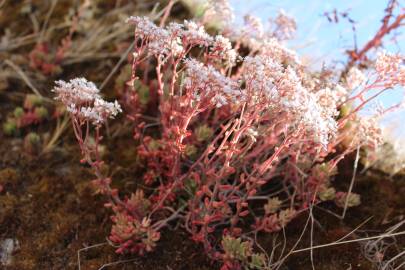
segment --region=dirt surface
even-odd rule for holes
[[[69,126],[50,152],[41,155],[29,150],[24,142],[24,136],[32,130],[45,137],[55,129],[55,118],[43,123],[26,127],[13,137],[0,133],[0,184],[3,189],[0,193],[0,269],[15,270],[44,269],[80,269],[84,270],[99,269],[166,269],[219,269],[220,265],[211,263],[203,253],[202,247],[192,242],[187,234],[180,228],[163,232],[156,251],[143,257],[132,255],[119,256],[114,253],[114,248],[105,241],[111,226],[109,210],[103,207],[105,200],[94,193],[89,183],[93,178],[90,168],[80,163],[80,154]],[[362,205],[349,210],[345,219],[341,220],[331,213],[342,213],[334,205],[326,203],[314,209],[313,246],[334,242],[350,233],[366,220],[370,220],[344,240],[353,240],[382,233],[402,220],[405,213],[405,176],[397,176],[394,180],[377,171],[369,171],[357,176],[354,190],[361,195]],[[367,257],[364,251],[366,242],[331,246],[314,250],[312,255],[307,251],[292,254],[286,261],[284,269],[303,270],[312,269],[312,261],[316,270],[378,269],[378,264]],[[131,126],[123,119],[119,119],[125,125],[109,127],[112,134],[104,139],[106,169],[114,178],[113,186],[134,190],[138,182],[141,169],[137,163],[135,144],[131,137]],[[117,61],[119,57],[62,65],[64,71],[56,75],[45,75],[30,66],[26,60],[34,45],[30,43],[0,54],[3,59],[11,59],[25,71],[46,96],[51,97],[49,90],[56,78],[70,78],[80,74],[98,82],[102,82]],[[4,123],[17,106],[22,106],[25,94],[32,92],[27,85],[17,74],[15,70],[9,68],[0,79],[0,123]],[[310,247],[311,221],[304,234],[302,233],[309,215],[303,213],[286,228],[285,251],[290,250],[298,239],[302,238],[296,249]],[[0,16],[0,29],[7,27],[28,35],[27,16],[11,12],[32,1],[8,1],[13,3],[3,8],[8,17]],[[338,175],[334,183],[341,190],[347,190],[352,175],[353,157],[348,157],[340,166]],[[283,244],[283,232],[276,234],[259,234],[259,243],[270,253],[274,242],[280,243],[274,254],[279,257]],[[389,245],[384,252],[383,261],[393,257],[405,248],[405,237],[398,237],[385,240]],[[52,24],[68,5],[65,0],[64,5],[58,6],[52,18]],[[113,1],[106,1],[98,7],[103,11],[114,9]],[[115,75],[105,89],[110,96],[113,92]],[[175,16],[184,16],[182,7],[175,7]],[[33,4],[33,8],[43,10],[42,17],[49,8]],[[130,40],[123,40],[121,46],[127,44]],[[116,50],[109,47],[104,50]],[[52,111],[54,105],[49,105]]]

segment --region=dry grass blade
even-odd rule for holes
[[[56,6],[58,2],[58,0],[52,0],[51,6],[47,14],[46,15],[45,20],[42,27],[40,34],[38,38],[38,43],[42,42],[46,32],[47,31],[48,23]]]
[[[103,243],[95,244],[81,249],[77,251],[78,268],[80,270],[81,270],[81,265],[80,254],[83,250],[84,251],[94,248],[102,246],[108,244],[105,242]]]
[[[105,264],[98,269],[99,270],[106,269],[107,267],[119,264],[131,262],[138,260],[136,259],[130,259],[126,260],[122,260],[110,263]]]
[[[59,117],[57,120],[57,125],[54,132],[52,136],[43,149],[42,153],[46,153],[50,151],[54,148],[58,141],[60,137],[66,129],[67,126],[69,122],[69,117],[65,114],[63,117],[62,122]]]
[[[311,247],[301,249],[293,251],[292,253],[298,253],[306,251],[310,251],[312,249],[316,249],[334,246],[339,245],[347,244],[352,243],[360,242],[365,241],[382,238],[393,237],[403,235],[405,235],[405,231],[401,231],[401,232],[389,234],[383,234],[375,236],[356,239],[338,242],[334,242],[327,244],[319,245]]]
[[[132,42],[130,46],[128,48],[122,55],[120,59],[108,75],[105,79],[100,86],[100,89],[101,91],[108,82],[111,78],[116,72],[120,66],[125,60],[128,54],[133,48],[135,44],[135,42]]]
[[[20,75],[21,78],[34,93],[39,96],[43,98],[44,98],[41,94],[31,82],[27,75],[25,74],[21,68],[14,64],[11,60],[7,59],[3,62],[6,64],[16,71],[16,73]]]
[[[354,163],[353,174],[347,194],[344,206],[343,212],[341,216],[341,219],[344,219],[345,216],[347,211],[350,195],[352,191],[354,184],[356,176],[358,166],[360,155],[360,147],[361,146],[357,147],[356,155]]]

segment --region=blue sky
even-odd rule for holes
[[[322,14],[326,11],[331,11],[336,8],[340,11],[349,11],[350,15],[356,22],[358,44],[362,45],[373,36],[380,25],[380,21],[384,14],[384,9],[387,3],[387,0],[298,0],[232,0],[230,1],[234,8],[238,18],[242,18],[244,14],[249,13],[262,18],[264,22],[270,17],[275,15],[279,9],[283,9],[297,20],[298,30],[296,38],[296,42],[292,42],[292,47],[296,47],[303,54],[309,53],[313,58],[314,56],[323,60],[330,60],[342,59],[345,49],[351,49],[353,44],[352,32],[349,24],[345,22],[338,24],[330,24]],[[405,36],[403,35],[397,38],[398,45],[386,40],[387,49],[394,52],[403,51],[405,44]]]
[[[301,56],[306,56],[311,57],[311,62],[315,68],[320,67],[324,64],[330,66],[334,64],[338,67],[346,60],[345,50],[353,48],[353,34],[350,24],[344,21],[338,24],[329,23],[327,19],[322,14],[327,11],[331,11],[335,8],[339,11],[348,11],[352,19],[356,21],[357,44],[360,48],[374,35],[381,24],[381,19],[384,14],[384,10],[387,4],[387,0],[270,0],[229,0],[234,8],[237,18],[241,18],[246,14],[254,15],[261,18],[266,23],[267,19],[275,15],[279,9],[284,9],[285,12],[295,18],[297,22],[298,28],[295,39],[289,43],[289,47],[298,51]],[[397,53],[399,52],[404,53],[405,45],[405,34],[401,33],[396,39],[397,43],[387,39],[384,40],[385,47],[388,51]],[[386,106],[397,102],[403,98],[404,89],[394,89],[381,96],[379,100]],[[393,121],[400,119],[400,121],[405,121],[405,111],[403,111],[391,116],[389,119]],[[405,131],[397,130],[404,138],[405,136]]]

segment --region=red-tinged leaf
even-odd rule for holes
[[[207,185],[203,185],[201,188],[202,192],[207,193],[208,193],[209,190]]]
[[[111,195],[114,196],[118,196],[118,189],[112,189],[111,191]]]
[[[197,173],[193,173],[192,175],[195,180],[196,183],[200,183],[200,179],[201,179],[199,174]]]
[[[221,266],[223,267],[220,268],[220,270],[229,270],[229,267],[225,264]]]
[[[262,185],[266,183],[267,182],[263,180],[259,180],[258,182],[257,180],[257,184]]]
[[[209,198],[205,197],[204,202],[206,208],[210,207],[209,206],[210,201]]]
[[[219,185],[219,189],[222,190],[232,190],[232,187],[234,186],[230,185]]]
[[[248,196],[253,196],[257,193],[256,189],[251,190],[248,194]]]
[[[249,213],[249,211],[247,210],[240,212],[239,215],[241,217],[247,216]]]
[[[230,167],[227,169],[227,173],[231,174],[235,173],[236,170],[234,169],[236,168]]]
[[[213,205],[214,208],[218,208],[223,206],[224,204],[225,203],[221,202],[214,201],[212,205]]]
[[[203,225],[203,223],[204,222],[200,221],[194,220],[196,221],[192,221],[192,224],[195,225]]]
[[[235,227],[234,229],[233,227],[232,234],[235,236],[240,236],[242,232],[242,229],[241,228]]]
[[[245,175],[243,172],[240,176],[240,182],[243,183],[246,181]]]
[[[224,216],[223,214],[219,212],[219,213],[217,212],[213,217],[212,215],[211,222],[216,221],[220,221]]]

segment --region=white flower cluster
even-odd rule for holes
[[[56,85],[52,91],[56,93],[55,99],[61,101],[66,107],[68,112],[77,117],[91,121],[93,124],[98,125],[104,123],[109,118],[114,118],[118,113],[122,111],[120,106],[117,101],[113,102],[108,102],[102,99],[99,93],[99,89],[92,82],[88,81],[84,78],[76,78],[66,82],[62,80],[56,81]]]
[[[148,54],[156,56],[162,55],[167,56],[167,55],[178,56],[187,49],[191,47],[198,46],[211,47],[210,52],[228,63],[233,65],[237,57],[236,51],[232,49],[231,42],[226,38],[220,35],[213,38],[205,31],[204,26],[199,25],[195,22],[185,20],[183,24],[171,22],[167,27],[163,28],[157,26],[146,17],[142,17],[132,16],[126,21],[135,24],[135,36],[145,44]]]
[[[269,19],[270,23],[274,25],[273,27],[273,31],[272,35],[278,39],[279,40],[286,40],[291,39],[296,31],[297,27],[296,21],[291,17],[286,14],[284,10],[280,9],[278,15],[275,19]]]
[[[253,98],[259,98],[263,94],[270,99],[272,99],[278,96],[274,83],[276,79],[281,77],[283,71],[283,67],[277,62],[273,58],[266,56],[258,56],[254,57],[245,57],[243,64],[243,69],[242,78],[246,83],[246,88],[250,93]]]
[[[185,39],[188,44],[204,46],[208,46],[212,43],[213,39],[209,34],[205,31],[204,26],[198,24],[192,21],[189,21],[185,20],[184,23],[185,30],[183,31],[182,36],[182,37],[184,41]]]
[[[203,16],[203,20],[205,23],[217,25],[221,27],[229,26],[234,20],[235,18],[234,11],[228,0],[208,0],[206,5],[206,9]]]
[[[303,87],[302,96],[296,100],[299,101],[295,103],[289,109],[294,112],[296,117],[298,116],[298,123],[304,125],[309,133],[311,133],[315,136],[314,141],[320,144],[325,148],[326,148],[331,138],[334,137],[337,131],[337,123],[334,117],[336,113],[335,109],[331,110],[320,105],[317,101],[317,97],[312,93],[305,91]],[[299,93],[296,94],[300,95]]]
[[[300,61],[295,52],[286,48],[286,47],[279,42],[291,38],[296,29],[296,24],[293,18],[289,17],[281,10],[279,14],[274,20],[270,18],[270,29],[266,29],[260,19],[251,15],[244,16],[244,26],[229,27],[222,33],[226,36],[229,37],[234,41],[239,42],[245,46],[248,47],[251,53],[265,54],[271,56],[280,62],[294,63],[300,65]]]
[[[261,44],[260,45],[259,50],[260,54],[270,56],[276,59],[277,61],[282,62],[286,62],[299,64],[301,63],[295,51],[289,49],[284,46],[275,38],[268,38],[270,39],[263,40]]]
[[[232,48],[232,45],[229,39],[224,37],[221,35],[217,35],[210,50],[211,51],[211,55],[216,56],[217,56],[222,59],[227,63],[233,66],[236,62],[238,55],[236,51]]]
[[[146,39],[155,36],[160,36],[160,28],[157,26],[146,17],[132,16],[126,19],[126,23],[131,23],[135,25],[135,34],[137,38]]]
[[[135,28],[135,37],[144,40],[146,43],[147,48],[150,55],[166,55],[170,53],[177,55],[183,50],[179,39],[166,29],[157,26],[146,17],[131,16],[131,17],[127,19],[127,22],[133,23],[136,27]],[[174,31],[177,29],[172,25],[170,29]]]
[[[352,67],[349,71],[346,77],[346,83],[348,88],[352,90],[355,89],[364,83],[366,79],[365,75],[356,67]]]
[[[223,75],[212,66],[206,66],[200,62],[194,59],[185,59],[186,73],[186,77],[184,83],[185,88],[193,91],[194,97],[198,100],[205,98],[210,98],[210,101],[217,107],[221,107],[228,104],[230,102],[237,103],[243,100],[244,98],[241,91],[236,82]]]
[[[375,64],[375,68],[378,74],[379,78],[385,81],[387,87],[392,87],[398,84],[405,87],[405,74],[404,57],[400,55],[396,55],[385,52],[387,51],[383,51],[378,53],[377,59]]]
[[[72,104],[78,104],[76,105],[86,104],[92,102],[95,98],[99,97],[99,90],[93,82],[88,81],[84,78],[76,78],[67,82],[60,80],[55,82],[57,86],[53,90],[51,90],[57,94],[57,97],[54,98],[61,101],[66,105],[69,106]]]
[[[356,132],[354,136],[355,143],[362,145],[373,147],[375,148],[383,143],[382,131],[380,127],[379,126],[377,119],[374,117],[358,117],[357,122],[355,126],[356,130],[355,129]]]
[[[330,108],[322,106],[316,94],[309,91],[304,87],[302,85],[295,73],[291,68],[287,68],[282,79],[277,83],[276,81],[276,88],[281,89],[280,94],[282,95],[280,101],[277,105],[279,110],[287,112],[292,118],[290,121],[297,126],[304,126],[307,132],[314,135],[314,141],[326,148],[330,138],[334,136],[337,130],[337,124],[334,117],[336,116],[337,112],[336,108]]]
[[[263,24],[260,18],[250,15],[245,15],[244,17],[244,21],[245,27],[242,32],[249,33],[250,36],[257,39],[261,39],[264,37],[265,33]]]
[[[326,115],[335,116],[333,117],[338,116],[339,112],[337,108],[340,102],[344,101],[346,97],[343,92],[339,92],[340,87],[342,90],[345,89],[340,86],[333,90],[328,87],[322,89],[316,92],[315,95],[317,99],[318,105],[319,103],[323,110]]]
[[[319,98],[316,94],[311,92],[302,85],[301,79],[291,66],[284,68],[270,56],[256,56],[254,57],[247,57],[244,62],[243,78],[248,92],[257,91],[259,98],[263,93],[267,98],[268,110],[275,113],[285,113],[289,119],[285,119],[295,127],[300,126],[304,126],[308,132],[316,136],[313,140],[326,147],[331,136],[334,135],[337,129],[337,124],[334,118],[336,115],[336,106],[333,109],[326,107],[330,105],[319,102]]]
[[[262,42],[265,38],[265,34],[263,25],[260,18],[255,17],[247,14],[244,18],[244,25],[240,27],[233,26],[229,26],[224,32],[224,34],[234,40],[239,42],[245,46],[250,48],[250,49],[255,51],[260,49]]]
[[[334,88],[333,94],[335,98],[339,102],[345,102],[347,100],[349,93],[349,92],[346,88],[339,84],[337,84]]]

